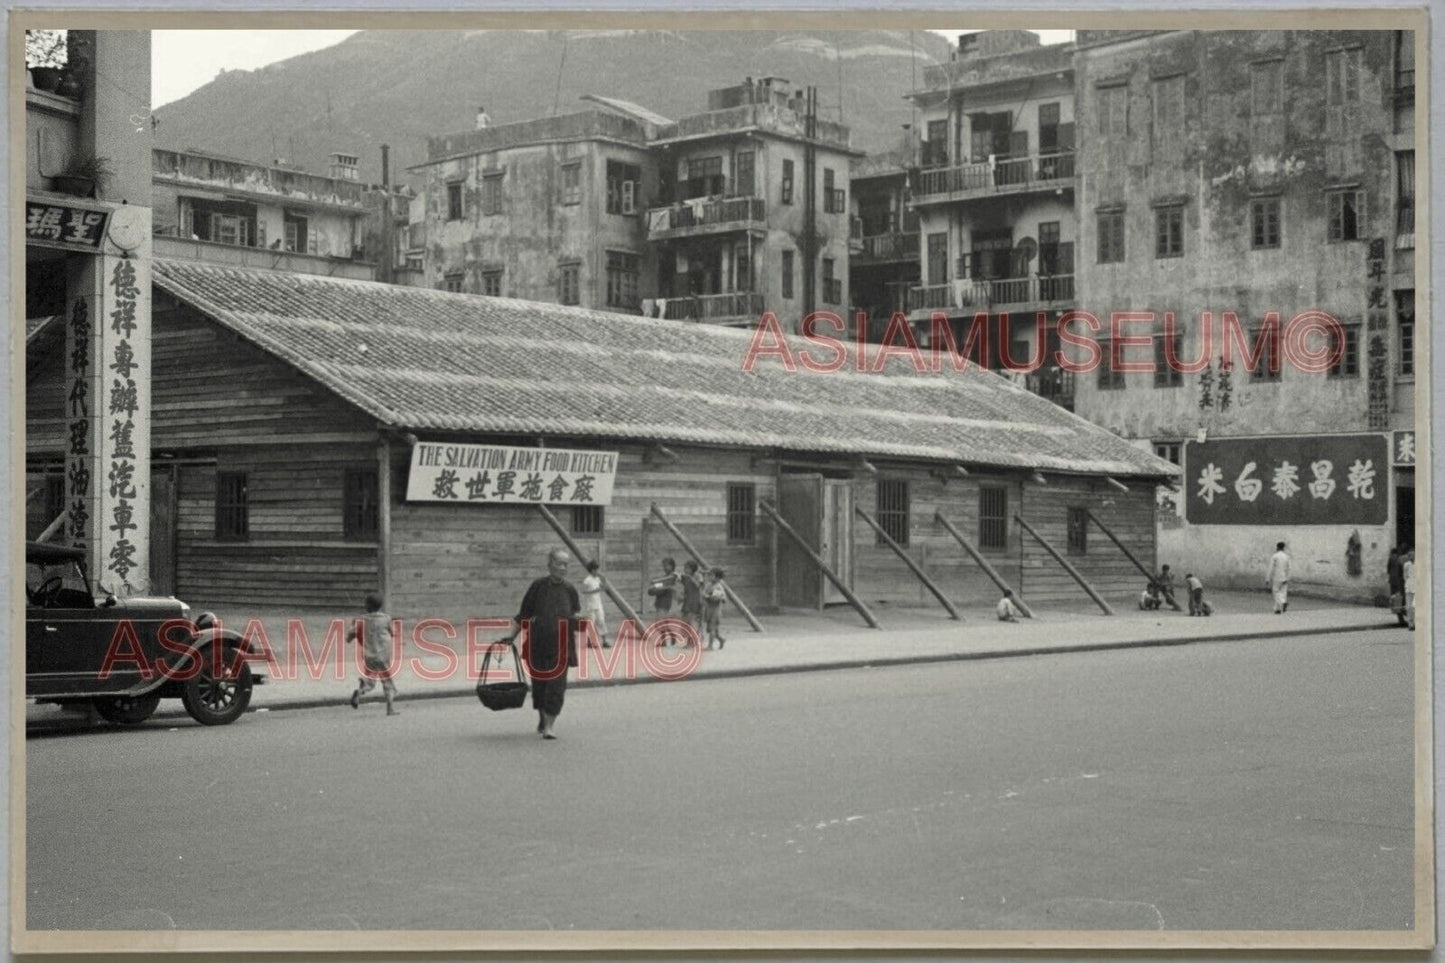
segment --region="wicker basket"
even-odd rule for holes
[[[522,678],[521,661],[514,644],[509,638],[507,643],[512,655],[514,663],[518,668],[518,679],[513,681],[491,682],[487,681],[494,646],[488,646],[481,668],[481,678],[476,687],[477,696],[483,705],[490,710],[497,711],[520,708],[524,703],[530,687]]]

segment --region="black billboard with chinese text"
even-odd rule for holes
[[[1185,443],[1183,456],[1186,522],[1193,525],[1381,525],[1387,523],[1389,510],[1390,439],[1384,433],[1225,439]]]

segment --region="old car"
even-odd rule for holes
[[[208,612],[192,620],[189,606],[175,598],[147,597],[118,598],[89,580],[84,550],[38,542],[26,542],[26,695],[38,702],[71,705],[90,702],[104,719],[119,724],[136,724],[150,717],[162,698],[179,698],[189,715],[202,725],[228,725],[247,710],[254,685],[264,681],[245,658],[245,644],[239,636],[219,626]]]

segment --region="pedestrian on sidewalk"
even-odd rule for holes
[[[1413,549],[1409,549],[1403,554],[1402,569],[1402,585],[1404,594],[1406,623],[1409,629],[1415,630],[1415,617],[1416,579],[1414,553]]]
[[[597,560],[593,559],[586,564],[587,576],[581,581],[582,617],[591,622],[603,649],[610,648],[611,644],[608,640],[608,632],[602,598],[602,579],[600,575],[600,566]]]
[[[682,595],[681,616],[688,623],[692,630],[689,637],[683,641],[685,646],[695,646],[701,637],[703,618],[702,583],[698,562],[689,559],[684,565],[684,571],[680,581]]]
[[[1274,614],[1284,614],[1287,610],[1291,559],[1286,550],[1286,542],[1281,541],[1277,543],[1276,551],[1270,560],[1267,578],[1267,584],[1273,592]]]
[[[1202,616],[1207,614],[1203,594],[1204,588],[1201,580],[1192,573],[1186,573],[1185,581],[1189,594],[1189,616]]]
[[[996,613],[999,621],[1017,623],[1022,615],[1021,611],[1013,601],[1013,592],[1009,589],[1005,589],[1004,593],[996,607]]]
[[[539,716],[537,730],[544,740],[555,740],[553,726],[562,709],[567,681],[567,668],[577,665],[576,641],[581,604],[577,590],[567,579],[569,556],[565,549],[555,549],[547,556],[548,575],[533,581],[527,590],[513,620],[515,628],[503,641],[510,642],[526,627],[521,656],[531,679],[533,705]]]
[[[355,622],[347,637],[348,642],[356,641],[362,645],[365,666],[350,699],[351,708],[357,709],[363,695],[375,688],[379,678],[383,691],[389,717],[400,714],[394,704],[397,692],[393,679],[395,672],[392,662],[394,641],[389,616],[382,610],[383,600],[378,593],[372,592],[365,597],[366,615]]]
[[[1155,580],[1158,593],[1162,601],[1168,604],[1174,611],[1179,612],[1183,610],[1174,597],[1174,578],[1169,565],[1165,563]]]
[[[1390,604],[1397,616],[1398,621],[1401,626],[1407,625],[1407,618],[1405,608],[1405,586],[1402,551],[1396,546],[1391,548],[1387,564],[1387,575],[1390,598]]]
[[[720,631],[720,613],[722,604],[726,599],[726,589],[723,582],[726,573],[719,567],[715,567],[710,570],[708,581],[702,593],[705,608],[704,615],[704,629],[707,636],[707,649],[711,650],[715,640],[720,651],[726,641]]]
[[[652,582],[647,591],[654,601],[654,623],[670,617],[675,594],[681,578],[677,573],[675,559],[669,556],[662,559],[663,576]],[[670,644],[676,639],[669,628],[658,646]]]

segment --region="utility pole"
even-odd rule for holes
[[[389,173],[389,145],[381,144],[382,181],[381,250],[378,265],[378,280],[388,284],[394,282],[393,259],[394,242],[392,236],[393,229],[392,216],[391,189]]]
[[[817,93],[816,87],[809,86],[806,92],[803,190],[804,194],[803,273],[803,318],[813,315],[816,308],[817,215],[815,181],[816,177]]]

